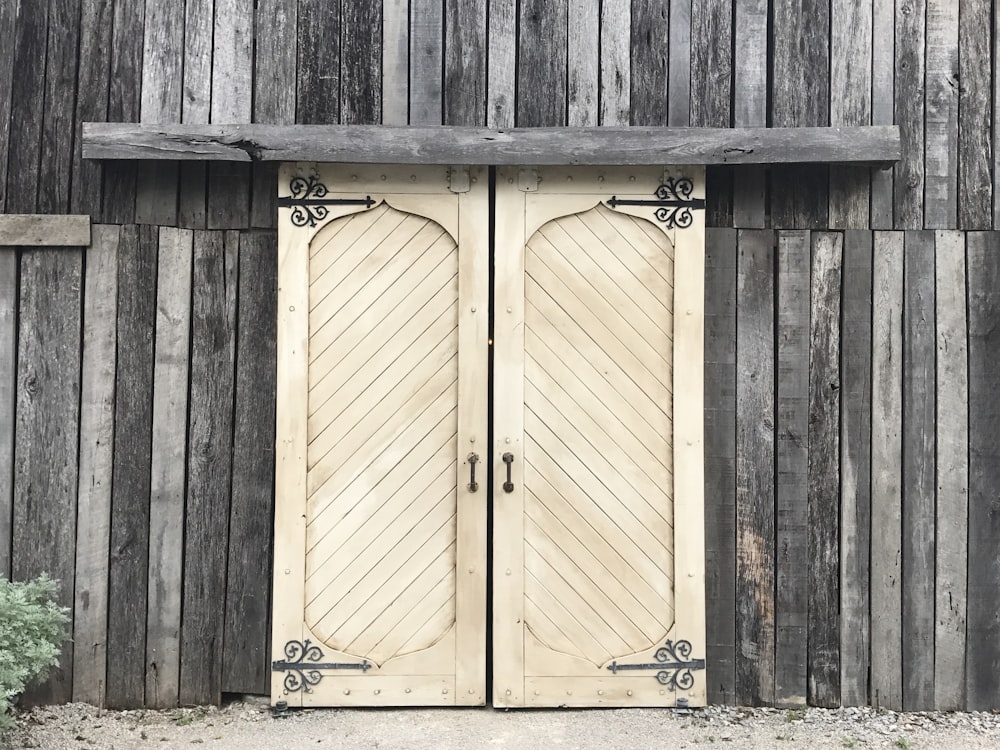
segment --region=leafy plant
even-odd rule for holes
[[[907,738],[903,736],[901,736],[895,741],[895,745],[903,750],[909,750],[911,744]]]
[[[68,610],[57,605],[55,601],[57,586],[56,582],[44,575],[34,580],[22,583],[0,580],[0,732],[13,726],[10,710],[13,699],[22,692],[27,684],[43,677],[57,664],[62,643],[67,637]]]

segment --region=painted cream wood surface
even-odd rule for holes
[[[610,665],[658,663],[657,652],[670,640],[691,642],[691,658],[704,658],[703,467],[702,457],[703,211],[694,211],[690,228],[666,230],[650,206],[607,206],[609,197],[650,199],[665,174],[659,169],[554,169],[498,171],[496,210],[496,260],[494,508],[494,703],[499,706],[674,705],[681,696],[694,706],[705,702],[705,673],[696,670],[691,689],[675,692],[657,680],[657,670],[612,672]],[[704,196],[702,174],[684,170],[696,183],[695,196]],[[510,452],[513,492],[503,490]]]
[[[469,456],[485,447],[487,370],[487,200],[485,172],[472,169],[467,192],[451,193],[446,168],[312,167],[287,165],[281,173],[279,195],[289,195],[292,177],[314,174],[330,189],[329,198],[373,198],[374,206],[330,205],[314,227],[294,227],[288,209],[282,209],[279,246],[278,437],[275,591],[274,660],[297,661],[306,641],[320,648],[303,663],[370,665],[366,669],[316,668],[321,678],[308,692],[285,680],[293,672],[274,672],[272,697],[296,705],[477,705],[485,701],[485,646],[486,512],[485,465],[479,465],[479,492],[469,491]]]

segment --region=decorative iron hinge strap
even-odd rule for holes
[[[619,199],[614,195],[606,202],[613,208],[620,206],[657,206],[655,217],[666,224],[668,228],[685,228],[690,226],[693,220],[691,209],[705,209],[705,199],[691,197],[694,189],[691,179],[684,177],[667,179],[655,190],[656,199]]]
[[[318,221],[324,220],[328,214],[327,205],[363,205],[370,208],[376,203],[369,195],[362,198],[328,198],[328,188],[314,176],[305,177],[297,176],[290,181],[291,196],[278,196],[278,208],[293,208],[291,219],[293,225],[299,227],[315,227]]]
[[[321,661],[325,655],[319,647],[314,645],[308,639],[304,641],[291,640],[287,642],[284,648],[286,660],[272,661],[272,671],[286,673],[284,680],[285,694],[300,691],[311,693],[311,688],[322,680],[324,671],[347,670],[359,670],[366,673],[373,665],[368,661],[341,663],[325,663]]]
[[[690,689],[694,683],[694,676],[691,672],[705,669],[706,663],[705,659],[690,659],[692,647],[689,641],[683,640],[675,642],[669,640],[655,652],[656,663],[620,664],[615,660],[606,668],[614,674],[622,671],[645,670],[657,670],[656,678],[659,683],[668,687],[672,691]]]

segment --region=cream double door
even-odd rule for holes
[[[272,699],[294,705],[483,705],[490,659],[493,703],[498,706],[699,705],[705,702],[702,431],[703,181],[700,171],[629,168],[498,169],[493,191],[485,168],[286,165],[279,182],[278,396]],[[487,522],[492,508],[492,559],[488,559]],[[492,601],[492,628],[487,627],[487,598]]]

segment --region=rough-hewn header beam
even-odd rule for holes
[[[695,164],[718,165],[796,163],[833,163],[887,165],[902,156],[898,126],[783,128],[520,128],[501,130],[465,127],[419,127],[291,125],[173,125],[85,123],[83,131],[83,158],[91,159],[197,160],[220,161],[304,161],[350,163],[538,165],[584,165]]]
[[[0,216],[0,247],[12,246],[40,247],[45,246],[68,247],[85,247],[91,245],[91,217],[87,215],[61,215],[7,214]]]

